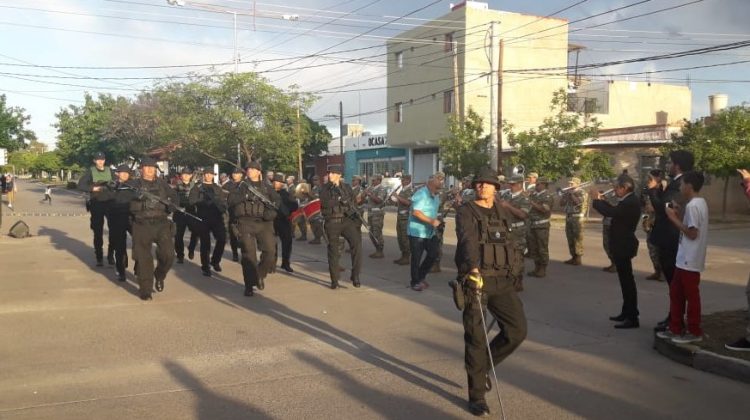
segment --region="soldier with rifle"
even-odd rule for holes
[[[175,247],[177,263],[182,264],[184,261],[184,253],[185,249],[184,242],[184,235],[187,228],[191,233],[188,247],[190,259],[195,248],[197,237],[195,234],[195,220],[189,216],[178,212],[173,215],[173,219],[176,228],[175,241]],[[189,211],[195,211],[189,202],[189,193],[194,184],[192,181],[193,175],[193,171],[188,168],[183,168],[180,173],[180,178],[177,182],[175,189],[179,198],[179,205]]]
[[[129,165],[120,165],[116,170],[117,180],[112,184],[113,198],[110,208],[109,217],[109,242],[113,247],[115,261],[116,279],[121,282],[126,280],[125,271],[128,265],[127,250],[126,251],[127,239],[127,232],[131,231],[130,222],[130,203],[136,196],[134,189],[132,188],[131,171]]]
[[[189,204],[196,207],[196,214],[204,221],[196,225],[200,238],[200,247],[201,269],[203,276],[211,277],[211,267],[217,272],[222,272],[220,264],[226,241],[226,235],[224,215],[227,209],[227,198],[224,190],[218,185],[214,183],[214,173],[210,171],[204,171],[202,183],[196,184],[189,192]],[[215,242],[213,253],[211,253],[211,235],[213,235]]]
[[[93,159],[94,165],[87,169],[78,182],[78,189],[89,194],[89,197],[86,202],[86,208],[90,213],[90,227],[93,232],[93,242],[97,267],[103,266],[103,228],[105,218],[109,219],[108,214],[109,207],[112,199],[112,193],[110,186],[115,179],[113,171],[109,167],[105,166],[105,156],[103,152],[97,152]],[[109,265],[115,265],[113,246],[109,243],[107,257]]]

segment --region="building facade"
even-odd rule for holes
[[[373,175],[377,174],[393,176],[397,173],[403,173],[406,169],[406,150],[402,148],[390,147],[388,143],[388,138],[386,134],[375,134],[363,133],[363,136],[351,137],[345,138],[345,178],[349,182],[355,174],[364,177],[367,181]]]

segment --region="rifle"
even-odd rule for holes
[[[273,210],[278,211],[278,206],[261,193],[257,188],[243,180],[240,184],[246,186],[249,192],[257,198],[262,204],[268,208]]]
[[[370,237],[377,246],[381,246],[380,242],[374,235],[371,231],[369,226],[360,213],[356,206],[352,201],[352,197],[345,200],[343,195],[339,187],[334,186],[338,193],[339,197],[339,202],[344,208],[344,212],[345,216],[353,220],[359,221],[368,233]]]
[[[198,221],[203,222],[203,220],[197,216],[190,213],[183,208],[150,192],[146,191],[142,189],[127,185],[122,184],[115,190],[129,190],[133,191],[140,197],[146,198],[146,199],[157,202],[166,206],[170,209],[174,209],[174,210],[192,218]]]
[[[208,202],[213,204],[220,212],[226,211],[227,206],[226,202],[219,201],[216,195],[207,193],[203,186],[208,184],[200,183],[199,190],[203,195],[205,201],[205,197],[208,197]],[[223,192],[229,193],[227,190],[221,189],[222,193]]]

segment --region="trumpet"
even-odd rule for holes
[[[560,197],[561,196],[570,192],[587,187],[593,184],[593,182],[589,181],[585,182],[584,182],[577,186],[568,187],[564,188],[559,188],[557,189],[557,193]]]
[[[509,200],[511,197],[511,190],[509,189],[502,189],[504,190],[497,191],[496,194],[501,200]]]
[[[606,199],[610,198],[615,195],[614,194],[615,191],[614,188],[613,188],[601,193],[604,198]]]

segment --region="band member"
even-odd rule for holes
[[[642,228],[649,237],[654,226],[655,216],[655,210],[652,204],[651,204],[648,192],[648,187],[646,187],[641,198],[644,208],[644,214],[642,217]],[[662,271],[659,254],[659,248],[651,241],[647,240],[647,246],[651,262],[654,270],[652,274],[646,277],[647,280],[663,281],[662,278]],[[660,169],[656,169],[649,172],[649,180],[654,179],[655,185],[657,185],[661,188],[663,173]]]
[[[261,165],[257,162],[249,162],[246,167],[246,180],[229,194],[228,204],[237,222],[232,226],[240,243],[243,278],[245,286],[244,296],[253,296],[255,287],[262,291],[265,287],[264,280],[267,275],[274,270],[276,257],[275,253],[276,249],[273,234],[273,221],[276,217],[277,211],[274,206],[278,206],[279,198],[273,189],[268,187],[262,178]],[[261,251],[260,263],[257,258],[257,248]]]
[[[201,271],[204,276],[211,276],[211,267],[217,272],[222,272],[220,262],[224,251],[226,240],[226,232],[224,214],[227,210],[227,197],[225,191],[218,185],[214,183],[214,172],[206,171],[203,175],[202,182],[194,186],[189,192],[189,203],[195,207],[197,216],[203,221],[195,224],[200,236],[200,247]],[[213,235],[215,242],[213,253],[211,255],[211,235]]]
[[[324,233],[324,220],[322,214],[317,214],[310,218],[309,221],[314,237],[308,244],[321,244],[321,239]],[[314,200],[319,198],[322,190],[322,185],[319,178],[316,174],[312,179],[312,187],[310,191],[310,200]]]
[[[634,181],[627,175],[620,175],[615,182],[614,190],[618,203],[614,206],[607,202],[600,192],[593,190],[592,194],[594,198],[593,207],[604,216],[611,218],[610,249],[616,266],[623,299],[623,304],[619,315],[610,317],[610,320],[620,322],[614,326],[619,329],[639,328],[637,297],[637,291],[632,269],[632,259],[636,256],[639,243],[635,233],[640,217],[640,202],[634,192]]]
[[[586,192],[582,189],[578,188],[581,183],[580,178],[574,177],[569,180],[567,190],[563,194],[560,200],[560,206],[562,206],[566,215],[565,232],[571,259],[564,261],[565,264],[576,265],[581,265],[581,260],[583,253],[583,238],[582,221],[585,215],[587,196]]]
[[[398,245],[401,252],[401,257],[393,261],[397,265],[406,265],[410,264],[411,256],[408,232],[408,225],[411,202],[411,198],[414,193],[412,185],[412,176],[408,174],[403,174],[401,180],[401,186],[398,192],[392,195],[391,199],[397,204],[397,215],[396,228]]]
[[[89,193],[89,197],[87,201],[87,209],[90,213],[90,227],[93,232],[93,242],[97,267],[103,266],[103,233],[104,221],[108,214],[108,210],[112,199],[112,192],[109,186],[115,179],[114,173],[110,168],[105,166],[105,156],[103,152],[97,152],[93,159],[94,165],[87,169],[78,182],[78,189],[85,192]],[[109,243],[107,257],[109,265],[115,265],[113,246]]]
[[[233,261],[239,261],[239,242],[231,226],[236,220],[230,209],[227,213],[227,229]],[[244,177],[244,172],[241,168],[237,167],[232,171],[230,181],[225,184],[224,188],[227,192],[227,195],[237,188],[238,188]]]
[[[180,264],[184,263],[184,235],[187,228],[191,231],[189,250],[194,250],[197,237],[194,232],[194,219],[180,212],[177,212],[172,215],[176,230],[175,241],[176,262]],[[188,168],[183,168],[180,173],[180,177],[175,187],[174,186],[179,198],[179,206],[189,211],[194,212],[194,208],[189,204],[189,195],[190,189],[194,186],[192,181],[193,175],[192,170]]]
[[[476,193],[476,200],[468,202],[458,209],[456,219],[457,247],[455,259],[464,294],[460,306],[463,311],[463,318],[465,349],[465,363],[468,381],[468,408],[471,413],[478,416],[489,415],[490,411],[485,399],[485,394],[490,387],[489,376],[493,362],[496,366],[512,353],[526,337],[527,325],[522,303],[515,289],[512,278],[512,271],[518,270],[513,266],[519,259],[512,256],[516,250],[508,228],[512,221],[508,211],[496,202],[495,194],[500,185],[495,171],[485,168],[480,171],[472,183]],[[486,326],[483,317],[485,308],[497,319],[502,332],[494,337],[487,348]]]
[[[435,234],[442,221],[439,217],[440,197],[440,190],[443,184],[440,176],[432,175],[425,186],[417,190],[411,198],[412,204],[410,210],[408,225],[408,232],[410,247],[410,286],[412,290],[420,292],[430,286],[426,281],[426,276],[433,266],[438,256],[439,244],[439,237]],[[423,260],[423,254],[426,254]]]
[[[528,248],[535,265],[535,269],[527,274],[530,276],[542,278],[546,276],[546,268],[549,262],[549,245],[550,223],[551,210],[554,203],[554,198],[547,188],[549,181],[546,177],[541,177],[536,180],[535,190],[529,197],[530,210],[529,215],[529,222],[531,235],[527,243]]]
[[[136,265],[136,275],[140,288],[139,297],[144,300],[151,300],[155,281],[156,290],[160,292],[164,290],[164,280],[174,261],[174,224],[167,218],[171,207],[163,203],[172,203],[176,205],[179,201],[176,191],[169,186],[167,182],[156,176],[156,161],[152,158],[146,157],[141,160],[141,178],[134,181],[132,185],[138,190],[137,196],[130,204],[130,212],[132,216],[133,257]],[[154,243],[156,244],[156,254],[157,264],[155,270],[151,250]]]
[[[386,204],[387,194],[387,189],[382,183],[382,175],[375,175],[372,179],[372,185],[365,190],[366,204],[368,212],[368,222],[370,229],[372,242],[376,250],[374,253],[369,255],[370,258],[384,258],[383,250],[384,244],[383,236],[384,218],[384,208]]]
[[[331,288],[336,289],[339,285],[340,272],[339,267],[340,249],[339,245],[342,237],[347,241],[351,250],[352,266],[351,280],[354,287],[360,287],[360,281],[359,277],[361,266],[361,224],[358,214],[356,199],[352,192],[351,187],[341,180],[343,172],[341,166],[330,166],[328,173],[328,182],[323,186],[320,196],[323,217],[325,218],[325,230],[328,240],[327,251],[329,271],[331,278]]]
[[[130,179],[131,171],[128,165],[120,165],[116,170],[116,180],[113,187],[113,199],[109,211],[109,243],[113,244],[115,262],[116,278],[119,281],[126,281],[125,270],[128,264],[127,260],[127,233],[130,229],[130,202],[137,196],[131,185],[132,181]]]
[[[277,173],[274,177],[274,189],[280,198],[277,216],[274,220],[274,230],[281,242],[281,250],[282,261],[281,268],[290,273],[294,272],[290,265],[290,258],[292,250],[292,225],[289,219],[290,214],[298,208],[297,201],[293,199],[289,191],[285,188],[284,177],[282,173]]]
[[[503,200],[500,204],[510,213],[510,231],[516,251],[514,254],[517,260],[512,264],[513,270],[512,274],[515,286],[517,291],[523,291],[523,285],[524,263],[523,257],[527,245],[526,239],[527,231],[527,221],[531,207],[527,196],[523,188],[524,179],[522,175],[513,175],[508,182],[510,189],[510,194],[507,200]]]
[[[536,190],[535,187],[539,176],[537,172],[529,172],[526,177],[525,184],[525,192],[527,197],[535,193]],[[527,222],[527,232],[526,236],[527,250],[523,257],[531,258],[531,252],[529,248],[528,250],[528,245],[531,241],[531,224]]]

